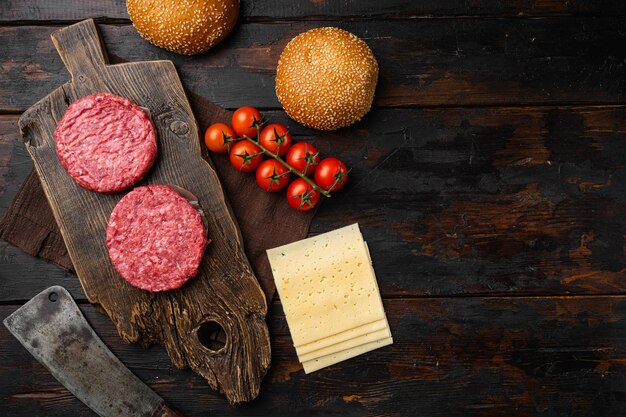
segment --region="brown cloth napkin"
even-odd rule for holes
[[[305,238],[315,211],[303,213],[295,211],[287,204],[284,192],[272,193],[265,192],[258,187],[253,174],[241,174],[231,167],[227,155],[215,155],[210,159],[206,153],[205,158],[211,161],[219,177],[242,234],[245,251],[269,303],[275,293],[275,287],[265,250]],[[36,173],[32,170],[19,190],[11,206],[0,223],[0,238],[20,248],[31,255],[37,256],[54,263],[67,270],[73,271],[73,267],[62,238]],[[202,97],[188,92],[188,97],[202,132],[211,124],[217,122],[230,123],[232,112],[222,108]]]

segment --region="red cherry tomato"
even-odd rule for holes
[[[326,158],[320,162],[315,172],[315,181],[318,186],[327,191],[333,191],[341,189],[347,180],[348,171],[344,163],[335,158]]]
[[[269,159],[262,162],[256,170],[256,181],[260,188],[269,192],[275,192],[282,189],[288,185],[290,173],[284,165],[273,159]]]
[[[261,149],[253,143],[244,139],[232,145],[229,154],[230,161],[232,166],[241,172],[249,172],[257,168],[262,160],[262,156]]]
[[[271,152],[280,156],[285,155],[291,146],[292,142],[292,138],[291,135],[286,127],[280,124],[268,124],[261,132],[259,141],[261,145]]]
[[[207,148],[213,152],[222,154],[228,152],[230,143],[229,140],[236,137],[231,127],[222,123],[217,123],[210,126],[205,132],[204,139]]]
[[[298,178],[289,185],[286,195],[289,205],[293,208],[299,211],[307,211],[313,209],[318,204],[320,197],[320,193],[316,190],[302,178]]]
[[[315,170],[319,162],[319,153],[313,145],[305,142],[298,142],[291,147],[286,157],[286,162],[296,170],[306,175],[312,174]]]
[[[256,138],[257,134],[257,130],[256,126],[261,124],[262,117],[260,113],[256,108],[249,106],[244,106],[237,109],[232,116],[232,127],[235,133],[240,137],[246,136],[252,138]]]

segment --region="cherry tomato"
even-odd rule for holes
[[[325,190],[332,191],[341,189],[347,180],[348,171],[344,163],[335,158],[326,158],[320,162],[315,172],[315,181],[318,186]]]
[[[240,137],[247,136],[250,138],[256,138],[257,134],[257,130],[256,125],[260,126],[262,122],[262,118],[260,113],[256,108],[249,106],[244,106],[237,109],[232,116],[232,127],[235,133]]]
[[[319,162],[319,153],[313,145],[305,142],[298,142],[291,147],[286,157],[286,162],[296,170],[306,175],[312,174],[315,170]]]
[[[307,211],[313,209],[318,204],[320,197],[320,193],[316,190],[302,178],[298,178],[289,185],[286,195],[287,196],[287,200],[290,206],[299,211]]]
[[[249,172],[257,168],[262,160],[262,156],[261,149],[253,143],[244,139],[232,145],[229,154],[231,165],[241,172]]]
[[[280,156],[285,155],[291,146],[292,142],[292,138],[291,135],[286,127],[280,124],[268,124],[261,132],[259,141],[261,145],[271,152]]]
[[[260,188],[269,192],[275,192],[282,189],[288,185],[290,173],[284,165],[273,159],[269,159],[262,162],[256,170],[256,181]]]
[[[230,145],[229,139],[230,140],[236,137],[231,127],[222,123],[217,123],[210,126],[205,132],[204,139],[207,148],[213,152],[222,154],[228,152]]]

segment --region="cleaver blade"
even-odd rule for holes
[[[118,360],[95,333],[67,290],[60,286],[52,286],[37,295],[5,319],[3,323],[8,329],[33,356],[49,370],[53,376],[80,400],[99,415],[105,417],[182,417],[165,405],[164,400],[155,393]]]

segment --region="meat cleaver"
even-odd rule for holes
[[[60,286],[52,286],[37,295],[4,320],[4,324],[29,352],[50,371],[52,375],[80,400],[99,415],[105,417],[181,417],[181,415],[167,407],[162,399],[119,361],[94,332],[67,290]]]

